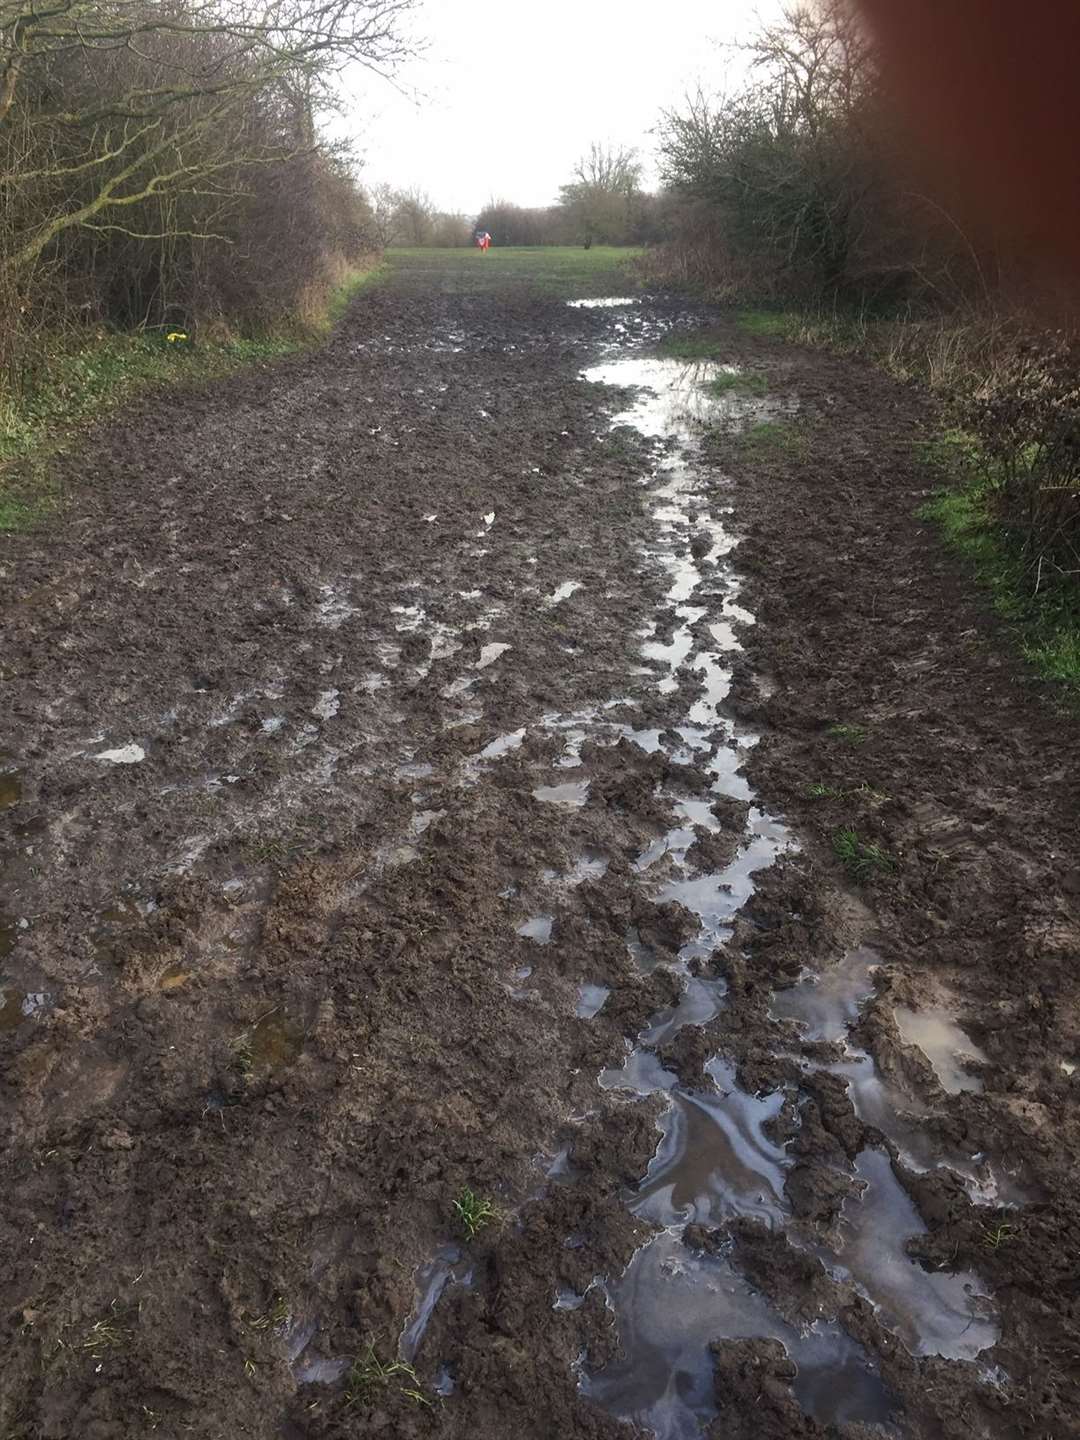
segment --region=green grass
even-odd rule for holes
[[[768,392],[768,382],[765,374],[737,370],[725,371],[705,382],[705,389],[716,395],[735,393],[756,396],[762,396]]]
[[[894,860],[878,843],[862,839],[853,827],[842,827],[835,832],[832,840],[834,852],[854,879],[862,884],[876,872],[891,872],[897,867]]]
[[[1017,1227],[1007,1223],[1000,1223],[995,1225],[983,1227],[982,1234],[985,1248],[996,1251],[1013,1239],[1017,1233]]]
[[[290,1312],[286,1301],[281,1295],[277,1295],[268,1309],[262,1313],[247,1313],[245,1317],[247,1325],[252,1329],[258,1331],[269,1331],[284,1325],[288,1320]]]
[[[807,451],[807,441],[805,435],[792,424],[784,421],[761,421],[749,427],[736,437],[736,443],[744,459],[765,459],[786,456],[793,459],[801,458]]]
[[[865,782],[847,788],[823,782],[813,782],[807,786],[805,793],[807,798],[814,800],[828,799],[833,800],[861,799],[874,808],[889,803],[892,797],[875,789]]]
[[[880,345],[895,331],[896,320],[882,315],[871,315],[862,311],[745,309],[736,314],[737,324],[746,333],[760,338],[775,339],[828,349],[836,353],[849,354],[866,349],[869,343]]]
[[[418,1404],[430,1406],[431,1402],[419,1389],[419,1382],[414,1368],[403,1361],[383,1361],[379,1356],[373,1342],[368,1342],[349,1370],[346,1382],[345,1397],[348,1406],[371,1403],[377,1398],[379,1392],[393,1386],[404,1396]]]
[[[845,798],[847,792],[841,788],[822,782],[815,782],[808,785],[806,791],[807,797],[811,799],[840,799]]]
[[[495,1218],[496,1211],[488,1200],[475,1194],[468,1186],[462,1190],[460,1197],[454,1201],[452,1207],[468,1241],[473,1240],[479,1232],[483,1228]]]
[[[103,334],[87,345],[49,355],[42,367],[42,374],[33,391],[15,401],[0,402],[0,532],[24,530],[44,520],[61,499],[49,477],[49,461],[82,425],[102,417],[145,389],[156,385],[193,384],[220,377],[256,363],[271,361],[299,351],[325,337],[358,292],[383,277],[381,268],[352,274],[333,294],[322,317],[304,327],[259,338],[210,339],[194,344],[185,339],[169,342],[164,333]]]
[[[867,739],[867,731],[865,727],[859,724],[843,722],[839,722],[829,725],[826,729],[825,733],[828,738],[839,740],[852,745],[862,744]]]
[[[722,360],[730,351],[730,342],[719,336],[706,331],[689,333],[679,332],[667,335],[659,345],[659,352],[663,357],[693,360]]]
[[[422,292],[479,293],[513,290],[562,299],[631,295],[641,288],[630,263],[643,253],[639,247],[594,246],[587,251],[581,247],[544,246],[493,248],[485,255],[475,248],[433,249],[393,249],[387,252],[388,275],[396,288],[412,288]]]
[[[766,338],[795,339],[798,335],[804,319],[795,311],[775,311],[755,309],[747,309],[739,312],[736,317],[739,327],[748,334]]]
[[[328,333],[343,317],[352,301],[364,290],[371,288],[385,280],[389,272],[389,267],[384,262],[365,271],[355,271],[340,285],[332,293],[326,309],[324,320],[317,328]]]
[[[1029,568],[1017,544],[994,514],[995,483],[992,466],[984,462],[976,439],[959,431],[947,431],[920,446],[921,457],[948,483],[917,511],[920,517],[936,524],[948,545],[964,559],[980,584],[988,590],[994,610],[1013,628],[1020,651],[1043,679],[1061,684],[1072,697],[1080,697],[1080,588],[1073,577],[1044,576],[1036,592]]]

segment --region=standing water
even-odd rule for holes
[[[662,748],[675,764],[691,762],[710,773],[712,796],[748,802],[746,830],[731,862],[717,873],[694,866],[695,826],[712,834],[720,828],[709,801],[670,793],[671,827],[640,854],[634,868],[644,892],[655,902],[676,901],[697,916],[698,931],[680,950],[675,967],[685,983],[681,1000],[653,1017],[620,1069],[603,1071],[598,1083],[634,1105],[646,1096],[664,1099],[657,1150],[629,1203],[635,1215],[657,1227],[620,1277],[608,1277],[608,1295],[619,1337],[618,1357],[598,1371],[581,1366],[581,1388],[597,1403],[665,1440],[692,1440],[716,1414],[711,1345],[719,1340],[778,1339],[796,1366],[795,1397],[821,1423],[884,1421],[893,1405],[863,1348],[833,1322],[798,1330],[779,1316],[725,1258],[695,1252],[682,1242],[686,1227],[746,1218],[783,1231],[791,1218],[784,1188],[789,1158],[770,1130],[789,1096],[783,1090],[755,1097],[738,1088],[732,1067],[717,1056],[705,1067],[714,1089],[687,1090],[655,1053],[682,1026],[707,1024],[725,1005],[723,979],[708,974],[720,948],[731,936],[734,916],[753,894],[756,875],[795,845],[783,822],[760,807],[739,768],[757,737],[738,729],[721,708],[731,682],[730,656],[740,648],[732,622],[754,622],[737,601],[740,584],[728,557],[736,542],[711,504],[695,459],[703,422],[750,423],[776,405],[709,382],[731,367],[637,358],[608,362],[584,372],[586,381],[629,388],[634,398],[612,421],[663,442],[666,449],[647,485],[655,542],[646,556],[667,574],[665,640],[646,635],[641,651],[648,683],[681,713],[664,730],[649,733],[649,749]],[[906,1255],[905,1241],[924,1227],[883,1152],[865,1150],[849,1174],[856,1197],[846,1204],[836,1253],[823,1250],[834,1273],[846,1274],[912,1352],[969,1359],[996,1340],[996,1328],[969,1275],[928,1274]],[[819,1038],[840,1041],[867,992],[876,955],[860,950],[833,980],[778,1002],[778,1015],[805,1022]],[[638,940],[630,949],[646,971],[656,964]],[[567,802],[549,791],[536,797]]]

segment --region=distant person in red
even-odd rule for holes
[[[491,238],[490,233],[485,230],[477,230],[475,238],[476,244],[485,254],[491,245]]]

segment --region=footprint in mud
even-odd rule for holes
[[[541,945],[547,945],[551,940],[554,922],[554,917],[548,914],[539,914],[520,923],[516,928],[516,933],[520,936]]]
[[[611,992],[610,987],[595,983],[583,983],[578,988],[578,998],[575,1008],[575,1013],[578,1018],[593,1019],[602,1009]]]
[[[941,1085],[948,1094],[956,1094],[966,1091],[980,1092],[983,1081],[968,1071],[966,1059],[976,1063],[986,1062],[987,1057],[965,1034],[946,1007],[938,1007],[916,1010],[898,1006],[893,1010],[894,1018],[904,1043],[918,1047],[929,1060]]]
[[[982,1294],[975,1276],[965,1272],[929,1271],[912,1261],[905,1251],[909,1239],[926,1231],[913,1202],[897,1180],[886,1152],[866,1149],[856,1158],[855,1174],[864,1187],[859,1199],[845,1201],[841,1218],[838,1264],[852,1275],[861,1290],[880,1307],[882,1323],[899,1335],[912,1354],[937,1355],[950,1359],[971,1360],[998,1341],[999,1332],[987,1297]]]
[[[538,801],[568,808],[581,808],[586,802],[590,785],[588,780],[573,782],[567,782],[557,785],[535,787],[532,792]]]

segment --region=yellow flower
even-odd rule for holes
[[[172,344],[185,341],[189,338],[185,332],[174,331],[167,334],[166,338],[168,343]]]

